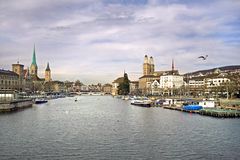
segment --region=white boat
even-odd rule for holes
[[[89,92],[88,96],[89,95],[96,96],[101,96],[105,94],[101,92]]]
[[[176,105],[177,101],[176,99],[164,99],[163,103],[162,104],[163,106],[167,106]]]
[[[35,104],[40,104],[49,102],[48,101],[48,100],[44,98],[36,98],[35,100]]]
[[[129,96],[122,96],[122,100],[129,100],[130,99]]]
[[[204,99],[203,100],[199,102],[199,105],[203,107],[204,108],[215,108],[216,106],[215,107],[215,103],[214,99],[207,99],[209,100]]]
[[[132,101],[131,99],[131,105],[135,105],[143,107],[151,107],[152,105],[152,101],[147,98],[143,97],[145,98],[138,97],[136,99],[135,97]]]

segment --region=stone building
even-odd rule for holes
[[[32,60],[32,62],[30,68],[30,76],[33,82],[33,91],[39,91],[46,90],[44,89],[51,87],[49,88],[54,88],[54,86],[50,86],[48,85],[53,85],[56,83],[48,83],[46,82],[51,82],[52,80],[51,74],[51,70],[49,66],[49,62],[48,61],[47,66],[45,70],[45,76],[44,78],[40,78],[38,75],[38,69],[36,57],[35,44],[34,46]]]
[[[146,54],[144,58],[143,69],[143,75],[150,75],[154,74],[154,68],[155,66],[154,63],[152,55],[149,59],[147,55]]]
[[[19,63],[18,61],[16,64],[12,64],[12,71],[16,73],[16,75],[17,73],[19,77],[18,86],[19,86],[18,89],[19,91],[23,91],[24,89],[23,90],[24,86],[24,65],[20,64]]]
[[[23,86],[18,84],[20,84],[20,79],[18,74],[12,71],[6,70],[4,70],[0,69],[0,89],[3,90],[19,90],[22,88],[19,88]]]
[[[158,80],[154,80],[154,81],[151,85],[151,95],[159,95],[160,93],[160,82]]]
[[[158,77],[155,73],[154,75],[155,71],[155,67],[154,62],[152,55],[149,59],[147,55],[144,56],[143,71],[143,76],[139,78],[139,91],[143,94],[150,94],[151,90],[150,83],[152,83],[154,80],[159,79],[159,75]]]
[[[9,88],[17,90],[21,92],[28,92],[41,91],[45,89],[46,87],[44,86],[46,82],[50,82],[52,80],[51,75],[51,71],[48,62],[45,72],[45,78],[39,78],[38,75],[38,68],[36,59],[35,44],[34,46],[32,60],[32,62],[30,66],[30,70],[29,68],[24,69],[24,65],[17,62],[16,64],[12,64],[12,71],[1,70],[1,74],[3,75],[0,79],[4,81],[0,84],[2,85],[0,88],[1,90],[1,87],[7,89],[5,88]],[[8,83],[5,82],[5,80],[8,80]],[[17,77],[17,82],[16,79],[16,75]],[[10,79],[10,83],[9,81]]]
[[[52,80],[51,77],[51,71],[49,65],[49,61],[47,64],[47,67],[45,71],[45,82],[50,82]]]
[[[19,82],[18,80],[19,85],[18,90],[21,91],[27,92],[31,92],[31,91],[33,87],[33,82],[31,78],[29,73],[29,69],[27,68],[28,69],[24,69],[24,65],[20,64],[19,63],[18,61],[16,64],[12,64],[12,71],[16,73],[17,75],[18,73],[19,78]]]
[[[140,94],[139,89],[139,81],[131,81],[130,84],[130,94],[133,95],[139,95]]]
[[[152,56],[149,59],[147,55],[146,54],[144,58],[143,69],[143,77],[142,75],[139,79],[139,90],[142,94],[147,95],[154,94],[152,93],[157,94],[157,90],[161,90],[153,87],[156,83],[156,82],[161,83],[160,80],[160,76],[173,75],[179,75],[179,74],[178,70],[175,70],[174,65],[174,60],[172,60],[172,68],[171,70],[163,71],[155,71],[155,69],[154,60]]]
[[[102,87],[102,92],[104,92],[106,94],[111,94],[112,92],[112,85],[110,84],[104,84]]]
[[[174,92],[174,91],[179,89],[184,85],[183,76],[179,75],[174,75],[170,74],[172,75],[166,75],[160,76],[160,88],[162,89],[162,93],[164,94],[171,95],[177,94],[175,93]]]

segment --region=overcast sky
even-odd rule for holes
[[[156,70],[167,70],[171,69],[171,58],[175,59],[176,68],[182,73],[203,69],[228,65],[240,64],[240,0],[170,0],[50,0],[0,0],[0,68],[11,69],[11,64],[19,61],[27,67],[30,67],[34,43],[36,46],[37,63],[39,68],[39,76],[42,77],[48,61],[49,61],[53,79],[66,80],[79,80],[85,83],[107,82],[111,82],[116,78],[123,75],[124,68],[132,81],[141,76],[143,59],[145,54],[153,56],[155,62]],[[209,55],[208,59],[204,61],[197,59],[198,55]]]

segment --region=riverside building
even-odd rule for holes
[[[162,79],[159,77],[163,76],[176,75],[173,77],[175,77],[179,75],[179,74],[178,70],[175,70],[174,67],[174,62],[172,59],[172,70],[166,71],[155,71],[155,66],[153,57],[151,55],[148,59],[148,55],[145,55],[144,57],[143,70],[143,76],[139,78],[139,91],[143,94],[145,95],[160,94],[160,90],[161,86],[160,83],[161,83],[160,79]],[[171,79],[170,77],[169,81]],[[174,79],[176,78],[172,78]]]

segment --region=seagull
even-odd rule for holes
[[[204,56],[200,56],[197,58],[202,58],[202,60],[206,60],[208,56],[208,55]]]

